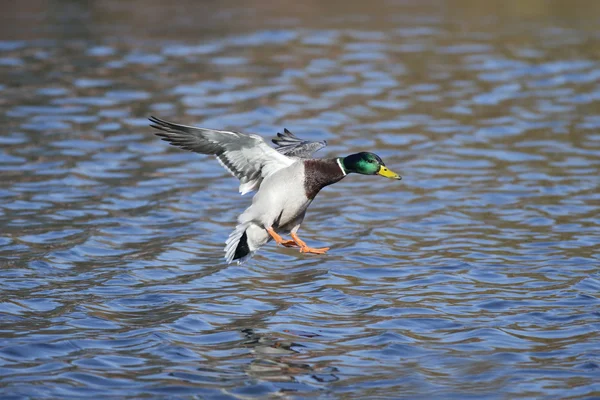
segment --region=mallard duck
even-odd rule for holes
[[[169,122],[150,116],[151,126],[159,130],[157,135],[172,145],[197,153],[215,155],[222,166],[240,181],[239,191],[243,195],[252,191],[256,191],[251,204],[238,218],[238,224],[227,240],[225,248],[225,258],[228,263],[235,261],[241,263],[252,257],[258,249],[272,240],[285,247],[297,247],[301,253],[323,254],[330,248],[314,248],[307,245],[297,234],[308,207],[322,188],[337,182],[350,173],[377,175],[396,180],[402,179],[399,175],[387,168],[380,157],[370,152],[362,152],[343,157],[316,159],[312,157],[315,152],[326,146],[326,141],[306,141],[299,138],[286,129],[272,140],[277,147],[273,148],[259,135],[194,127]],[[291,240],[284,240],[281,235],[290,233]]]

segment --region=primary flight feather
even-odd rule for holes
[[[312,158],[313,153],[326,146],[326,142],[303,141],[286,129],[273,140],[277,148],[270,147],[261,136],[236,132],[201,128],[177,124],[150,116],[151,126],[159,130],[157,135],[174,146],[199,153],[215,155],[223,167],[240,180],[239,190],[242,195],[256,190],[252,203],[238,218],[238,224],[226,241],[225,258],[229,264],[233,261],[243,262],[252,257],[257,250],[272,239],[285,247],[298,247],[302,253],[324,254],[329,248],[312,248],[299,238],[297,233],[309,205],[322,188],[339,181],[351,172],[367,175],[377,175],[400,180],[400,176],[387,168],[379,156],[372,153],[362,152],[345,157],[321,159]],[[279,234],[291,234],[292,240],[284,240]]]

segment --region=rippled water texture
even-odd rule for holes
[[[0,144],[0,394],[18,397],[128,397],[277,398],[513,398],[600,398],[600,49],[600,3],[588,2],[310,2],[296,3],[170,2],[104,1],[11,2],[0,16]],[[373,150],[405,178],[400,182],[355,175],[323,191],[310,208],[300,234],[311,245],[333,247],[326,256],[305,255],[270,244],[245,266],[223,264],[223,244],[251,197],[237,195],[237,183],[213,159],[172,148],[154,136],[146,119],[150,114],[183,123],[255,132],[270,137],[285,127],[301,136],[330,142],[321,155],[345,155],[361,150]]]

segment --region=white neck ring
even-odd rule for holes
[[[344,169],[344,167],[343,167],[339,158],[336,159],[338,165],[340,168],[343,174],[343,176],[346,176],[347,174]]]

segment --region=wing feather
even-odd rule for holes
[[[156,134],[164,140],[177,147],[198,153],[215,155],[222,166],[229,172],[240,180],[240,192],[244,194],[259,188],[263,179],[273,173],[294,163],[293,159],[277,151],[268,145],[261,136],[243,133],[194,127],[168,122],[153,116],[149,118],[151,126],[161,131]]]
[[[300,139],[287,129],[284,129],[284,133],[278,133],[276,138],[271,141],[277,145],[276,151],[289,157],[306,158],[311,158],[314,153],[322,148],[326,147],[327,143],[326,141],[309,141]]]

